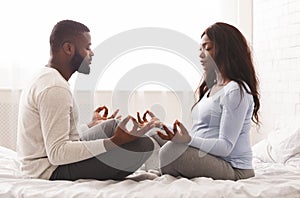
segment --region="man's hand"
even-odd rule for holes
[[[126,118],[121,121],[115,130],[114,135],[110,138],[104,141],[105,148],[108,150],[112,149],[116,147],[133,141],[137,139],[145,134],[151,129],[159,125],[159,123],[154,122],[156,121],[151,121],[146,124],[142,127],[140,127],[140,126],[136,119],[131,116],[127,116]],[[127,129],[126,125],[127,125],[129,121],[132,121],[133,125],[132,129],[131,130]]]
[[[101,106],[103,107],[99,107],[94,111],[92,120],[88,125],[89,129],[90,128],[100,123],[105,120],[115,118],[116,116],[116,119],[121,119],[121,115],[120,114],[117,118],[116,115],[118,114],[119,110],[118,108],[112,115],[108,117],[108,108],[105,106]],[[101,111],[104,111],[103,115],[100,114]]]
[[[191,137],[188,132],[184,125],[177,120],[176,120],[173,125],[173,132],[170,131],[169,128],[164,125],[162,125],[163,128],[167,134],[168,135],[164,135],[162,132],[158,131],[157,132],[157,133],[160,137],[161,138],[165,140],[169,140],[173,142],[180,143],[188,143],[191,141]],[[180,131],[178,131],[177,125],[180,129]]]

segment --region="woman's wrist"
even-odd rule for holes
[[[189,134],[189,138],[188,138],[186,143],[184,144],[189,145],[190,145],[192,141],[192,138]]]

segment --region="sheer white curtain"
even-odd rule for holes
[[[16,143],[17,112],[19,97],[22,89],[31,78],[34,73],[48,62],[49,56],[49,36],[52,28],[56,22],[65,19],[70,19],[82,22],[90,28],[92,39],[92,48],[96,48],[114,36],[126,31],[140,28],[151,27],[167,29],[180,33],[199,43],[201,34],[206,27],[215,22],[221,21],[230,23],[240,28],[248,38],[251,38],[251,12],[245,12],[245,8],[251,5],[252,0],[213,0],[209,1],[195,0],[185,2],[168,0],[164,1],[156,0],[147,2],[138,0],[128,1],[116,0],[101,2],[91,1],[61,1],[57,0],[49,1],[33,1],[11,0],[1,4],[0,21],[1,21],[0,76],[0,145],[15,149]],[[81,104],[92,107],[105,104],[113,109],[112,96],[115,86],[122,77],[138,65],[154,63],[166,65],[180,73],[191,85],[194,90],[200,79],[186,60],[172,52],[153,48],[149,49],[145,45],[143,49],[129,51],[121,55],[116,54],[110,62],[110,66],[98,81],[97,90],[92,104]],[[178,99],[167,87],[154,86],[149,83],[145,86],[141,85],[136,89],[131,91],[130,100],[127,101],[129,113],[151,107],[170,122],[177,116],[183,113],[176,107]],[[74,89],[78,75],[74,75],[69,82]],[[91,101],[81,96],[78,102],[88,103]],[[83,112],[82,117],[89,118],[89,113]],[[187,93],[182,97],[191,98],[191,93]],[[96,56],[105,57],[106,53],[94,55]],[[100,65],[92,65],[97,67]]]

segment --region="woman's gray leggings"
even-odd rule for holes
[[[169,174],[175,176],[182,176],[187,178],[202,177],[209,177],[214,179],[231,180],[247,179],[255,175],[253,169],[238,169],[233,167],[227,162],[222,159],[204,152],[203,152],[196,148],[189,146],[168,141],[161,140],[158,135],[151,136],[160,144],[161,148],[159,152],[159,164],[160,170],[162,174]]]

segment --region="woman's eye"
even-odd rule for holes
[[[210,45],[206,45],[205,48],[207,50],[211,50],[212,48],[212,46]]]

